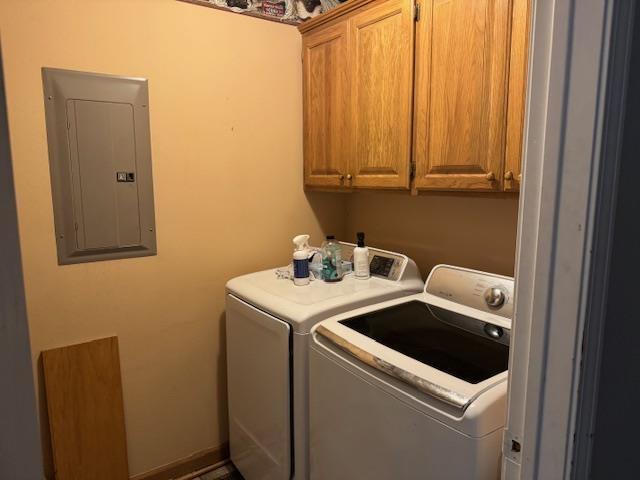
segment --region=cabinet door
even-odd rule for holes
[[[413,73],[413,3],[409,0],[390,0],[355,15],[350,19],[351,109],[352,154],[349,172],[354,177],[350,180],[353,187],[408,188],[410,159]]]
[[[349,151],[348,124],[349,117],[348,90],[348,26],[346,21],[305,35],[303,39],[304,97],[304,171],[305,185],[310,186],[339,187],[343,185],[347,167]]]
[[[529,31],[530,17],[529,13],[530,7],[530,0],[513,0],[513,8],[511,42],[507,122],[504,186],[505,191],[518,191],[521,183],[521,165],[523,154],[524,120],[526,100]]]
[[[508,52],[510,0],[426,0],[423,18],[417,23],[415,134],[416,188],[444,190],[501,190],[504,165]]]

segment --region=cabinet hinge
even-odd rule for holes
[[[421,7],[419,3],[416,3],[414,7],[414,19],[417,23],[420,19],[420,17]]]
[[[416,169],[416,164],[415,162],[411,162],[410,165],[410,180],[414,180],[415,179]]]

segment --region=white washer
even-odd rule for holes
[[[312,480],[431,480],[494,480],[500,478],[500,454],[506,407],[508,356],[513,305],[513,278],[444,265],[433,268],[422,293],[369,306],[335,316],[313,327],[309,358],[310,392],[310,476]]]
[[[226,319],[229,418],[231,459],[246,480],[269,480],[308,479],[308,354],[310,329],[318,322],[336,314],[375,303],[421,292],[424,286],[415,263],[404,255],[369,247],[372,278],[365,280],[355,279],[350,273],[341,282],[329,283],[317,280],[306,286],[296,286],[289,280],[277,279],[274,269],[233,278],[227,283]],[[343,243],[343,259],[351,258],[354,245]]]

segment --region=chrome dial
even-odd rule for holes
[[[506,296],[504,292],[501,288],[497,287],[490,287],[485,290],[484,294],[484,298],[488,306],[492,308],[499,308],[504,304],[506,300]]]

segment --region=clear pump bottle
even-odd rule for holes
[[[336,282],[342,280],[342,264],[341,245],[335,240],[335,236],[331,235],[327,235],[326,239],[322,246],[322,258],[323,264],[322,279],[327,282]]]

